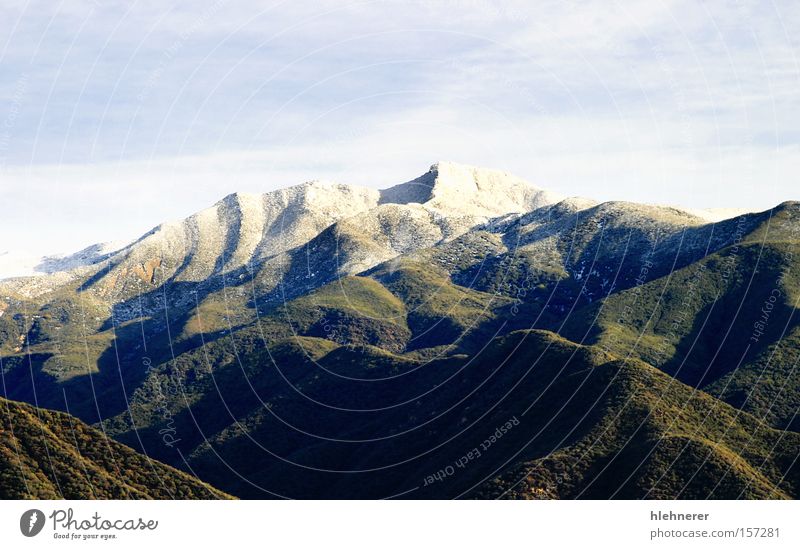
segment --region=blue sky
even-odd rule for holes
[[[800,199],[796,181],[800,168],[800,60],[797,55],[800,6],[797,2],[492,2],[484,0],[312,2],[5,1],[0,2],[0,251],[40,253],[73,250],[96,241],[134,237],[161,221],[187,215],[234,191],[260,192],[316,178],[382,187],[416,177],[438,158],[504,169],[564,194],[701,207],[767,208],[786,199]]]

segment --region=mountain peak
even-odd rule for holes
[[[438,161],[432,165],[426,173],[414,180],[382,190],[380,203],[396,203],[401,204],[418,203],[451,215],[469,215],[479,217],[492,217],[505,214],[526,212],[536,208],[558,202],[563,197],[537,187],[525,180],[507,172],[456,163],[451,161]]]

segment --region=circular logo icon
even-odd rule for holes
[[[40,510],[34,508],[23,513],[20,520],[20,529],[23,535],[27,537],[33,537],[40,533],[45,524],[45,514]]]

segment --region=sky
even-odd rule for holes
[[[0,258],[74,251],[95,242],[134,238],[163,221],[185,217],[234,191],[263,192],[317,178],[381,188],[415,178],[439,159],[506,170],[545,188],[569,195],[685,206],[766,209],[787,199],[800,199],[800,66],[799,53],[800,2],[786,1],[494,2],[485,0],[237,1],[0,0]]]

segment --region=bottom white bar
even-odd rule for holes
[[[798,502],[689,501],[681,502],[529,501],[374,501],[303,502],[299,501],[197,501],[143,502],[117,501],[1,501],[0,506],[0,539],[3,547],[69,546],[140,547],[190,543],[199,547],[253,547],[397,548],[432,547],[480,548],[495,547],[623,547],[800,547],[800,526],[796,525],[800,510]],[[45,522],[37,535],[27,538],[23,531],[38,530],[28,510],[40,510]]]

